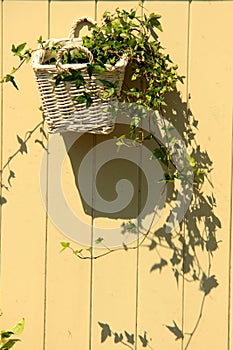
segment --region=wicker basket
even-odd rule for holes
[[[54,133],[70,131],[83,132],[87,132],[99,134],[108,134],[114,129],[114,118],[111,112],[107,111],[111,101],[117,100],[117,96],[106,99],[102,98],[106,89],[100,80],[106,80],[112,82],[119,81],[116,90],[118,96],[120,93],[124,78],[125,68],[127,64],[127,60],[123,58],[118,61],[115,66],[106,65],[106,70],[101,74],[95,74],[95,71],[90,78],[87,72],[87,67],[88,63],[70,64],[61,64],[61,58],[64,52],[69,49],[76,49],[85,52],[91,64],[93,61],[93,57],[90,51],[86,48],[82,46],[82,39],[74,37],[75,33],[79,33],[81,27],[86,24],[91,25],[96,23],[91,18],[81,18],[75,22],[70,31],[68,38],[60,39],[51,39],[45,42],[42,49],[37,50],[33,58],[32,64],[41,98],[42,100],[42,106],[49,133]],[[54,77],[62,71],[66,71],[71,68],[75,70],[80,70],[85,81],[85,86],[82,84],[78,89],[74,82],[61,82],[56,87]],[[45,47],[52,48],[54,44],[59,44],[61,47],[56,56],[56,64],[46,64],[47,59],[52,59],[51,50],[44,50]],[[85,93],[91,93],[92,102],[90,107],[86,108],[86,103],[81,103],[74,100]]]

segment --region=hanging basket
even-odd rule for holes
[[[41,98],[43,110],[48,127],[48,133],[57,133],[69,131],[82,132],[86,132],[98,134],[108,134],[114,129],[114,118],[112,114],[108,109],[110,103],[116,100],[121,91],[127,61],[124,57],[117,62],[114,66],[109,65],[105,65],[106,70],[101,74],[93,72],[90,78],[87,70],[88,64],[93,63],[93,55],[86,47],[82,46],[82,39],[74,36],[76,32],[79,36],[80,29],[85,25],[95,25],[95,22],[89,18],[80,18],[75,22],[70,31],[68,38],[47,40],[39,50],[37,50],[33,58],[32,64]],[[55,77],[62,72],[69,72],[70,69],[80,71],[84,79],[85,83],[77,88],[75,81],[62,81],[56,86],[55,81]],[[89,63],[81,63],[61,64],[63,54],[69,50],[75,50],[83,51],[88,58]],[[109,98],[104,98],[106,91],[106,87],[101,80],[113,83],[118,82],[116,89],[116,95]],[[87,93],[91,98],[91,102],[89,108],[85,102],[82,103],[82,98]],[[59,45],[60,48],[56,54],[53,49],[54,45]],[[46,64],[52,57],[56,62],[53,64]]]

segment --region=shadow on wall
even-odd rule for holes
[[[150,192],[148,182],[148,175],[143,169],[142,145],[151,151],[151,168],[154,161],[159,162],[164,174],[159,180],[157,173],[156,183],[161,182],[166,188],[166,195],[165,202],[159,206],[156,200],[147,209],[146,215],[155,212],[155,203],[157,203],[156,210],[162,209],[166,212],[161,223],[154,228],[151,224],[145,233],[143,225],[139,225],[139,230],[142,234],[136,245],[142,249],[147,249],[150,254],[154,252],[155,260],[154,264],[148,268],[150,272],[155,274],[169,268],[178,286],[182,281],[195,284],[197,288],[197,293],[203,292],[203,296],[197,316],[192,329],[182,329],[176,321],[168,320],[167,329],[178,339],[182,339],[184,349],[188,349],[191,341],[198,328],[203,312],[206,297],[218,284],[216,277],[211,270],[211,266],[214,253],[218,248],[216,233],[221,226],[221,222],[214,212],[216,202],[213,191],[213,185],[209,179],[209,175],[213,168],[212,162],[208,154],[197,142],[195,138],[198,127],[198,122],[189,109],[187,104],[182,101],[179,92],[175,91],[167,96],[167,106],[164,110],[163,119],[169,122],[169,128],[176,130],[184,141],[189,153],[187,160],[193,176],[192,191],[187,208],[181,220],[176,219],[186,197],[179,196],[178,183],[185,183],[185,179],[179,178],[179,173],[172,159],[168,143],[164,146],[161,141],[151,136],[149,131],[144,129],[143,136],[140,129],[136,129],[136,138],[140,142],[132,143],[120,135],[129,135],[129,125],[117,124],[114,132],[106,136],[95,136],[84,134],[72,147],[68,153],[72,167],[77,189],[82,200],[84,211],[95,218],[99,217],[129,220],[136,218],[146,205]],[[96,176],[93,176],[93,183],[102,198],[111,203],[121,194],[117,189],[116,184],[122,179],[127,179],[133,185],[134,191],[129,204],[121,210],[112,212],[93,209],[82,197],[78,182],[78,176],[82,162],[86,154],[108,140],[114,140],[116,149],[127,148],[129,153],[133,150],[137,153],[138,161],[131,161],[129,155],[127,159],[115,158],[103,164]],[[115,344],[120,343],[134,349],[136,335],[127,331],[116,332],[111,329],[109,322],[98,322],[101,329],[101,342],[106,341],[111,335]],[[138,336],[143,347],[152,347],[145,333]],[[92,160],[94,164],[98,163],[99,152],[94,152]],[[63,135],[65,144],[68,135]],[[169,142],[176,142],[170,138]],[[168,136],[170,130],[166,130]]]

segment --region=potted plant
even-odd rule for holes
[[[75,23],[70,32],[68,39],[52,39],[45,41],[40,37],[38,41],[41,47],[37,50],[25,49],[25,43],[18,46],[12,45],[12,53],[20,58],[20,65],[2,79],[2,82],[11,82],[17,88],[13,74],[21,67],[24,62],[32,61],[42,99],[43,108],[50,132],[57,132],[69,130],[86,131],[97,133],[108,133],[112,130],[113,116],[106,108],[110,101],[133,102],[147,108],[160,110],[165,103],[164,99],[167,92],[174,90],[177,82],[177,66],[173,64],[168,54],[165,54],[157,35],[156,30],[162,30],[159,15],[152,13],[141,18],[134,9],[129,11],[116,9],[114,13],[105,12],[102,17],[100,26],[90,19],[83,18]],[[74,38],[75,29],[79,30],[79,25],[82,21],[92,26],[90,34],[80,38]]]

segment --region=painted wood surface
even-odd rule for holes
[[[210,267],[208,255],[197,249],[199,268],[210,272],[220,285],[204,298],[199,284],[182,277],[174,278],[175,268],[171,261],[172,251],[161,246],[153,247],[153,232],[157,233],[168,213],[168,206],[160,214],[160,220],[151,228],[152,236],[141,245],[140,229],[133,234],[122,234],[122,227],[131,219],[140,224],[140,213],[147,200],[147,172],[151,173],[143,148],[116,152],[113,139],[126,131],[128,120],[119,119],[114,132],[107,136],[69,133],[45,138],[42,131],[42,114],[39,108],[41,104],[30,64],[16,75],[20,91],[7,84],[1,87],[1,222],[1,274],[0,329],[8,329],[24,316],[25,326],[21,343],[15,344],[15,349],[51,350],[68,348],[74,350],[124,349],[193,350],[232,349],[232,236],[232,119],[233,101],[232,97],[233,57],[232,37],[233,27],[231,16],[233,9],[232,1],[197,2],[175,1],[145,1],[143,11],[136,1],[39,1],[3,0],[0,9],[1,25],[0,30],[1,44],[0,64],[2,76],[16,65],[16,60],[10,53],[11,45],[26,42],[33,48],[39,36],[46,38],[66,37],[74,20],[81,16],[89,16],[98,21],[105,10],[111,11],[118,7],[126,9],[137,8],[138,14],[153,12],[161,14],[163,30],[160,39],[165,50],[179,67],[180,80],[176,93],[168,98],[167,118],[175,126],[182,137],[190,133],[200,147],[198,155],[211,164],[212,172],[202,191],[207,201],[201,211],[187,212],[183,222],[192,222],[193,217],[214,220],[219,247],[214,253]],[[68,249],[61,253],[61,242],[69,242],[73,250],[80,250],[85,259],[80,259]],[[177,327],[184,333],[184,338],[175,340],[175,335],[165,326]],[[103,329],[113,332],[106,340],[101,342],[101,333]],[[110,208],[117,198],[123,203],[119,211]],[[129,187],[129,181],[133,188],[133,196],[128,206]],[[212,211],[209,201],[213,194],[217,201]],[[79,174],[83,175],[83,187],[79,186]],[[188,122],[192,123],[192,130],[187,131]],[[128,250],[121,245],[124,240],[127,244]],[[151,144],[147,143],[147,151],[151,150]],[[105,238],[98,245],[98,237]],[[164,267],[157,264],[167,261]],[[124,341],[118,341],[121,333]],[[187,238],[188,230],[182,233]]]

